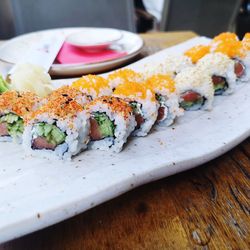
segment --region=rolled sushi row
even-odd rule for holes
[[[0,141],[14,141],[22,143],[27,155],[36,155],[51,158],[68,159],[87,148],[106,150],[110,150],[114,152],[120,152],[130,136],[146,136],[155,124],[167,127],[186,111],[202,109],[211,110],[213,105],[214,95],[228,94],[232,93],[237,82],[242,82],[237,74],[239,60],[232,59],[225,53],[214,51],[215,45],[224,42],[229,43],[231,33],[221,34],[222,42],[216,37],[211,43],[212,45],[205,46],[201,45],[190,49],[182,55],[170,57],[158,67],[158,73],[154,68],[150,71],[147,69],[142,73],[127,69],[118,70],[110,74],[106,78],[94,75],[83,76],[69,86],[64,86],[54,91],[44,100],[29,92],[21,93],[14,91],[8,91],[0,96]],[[244,41],[244,54],[249,55],[249,37],[247,34],[240,44]],[[241,59],[240,63],[244,66],[243,80],[248,73],[247,59]]]

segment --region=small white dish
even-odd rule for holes
[[[50,69],[49,74],[55,76],[76,76],[86,74],[97,73],[110,70],[119,66],[127,62],[140,53],[143,47],[143,42],[142,38],[138,35],[131,32],[120,30],[122,37],[114,44],[117,50],[121,51],[126,52],[126,55],[112,60],[95,63],[88,64],[84,63],[70,64],[59,64],[53,63]],[[88,30],[99,29],[97,28],[81,28],[66,28],[46,30],[42,31],[25,34],[14,38],[4,43],[0,48],[0,61],[3,61],[12,64],[18,63],[23,57],[29,49],[31,47],[45,37],[50,36],[53,34],[64,35],[65,39],[71,34],[79,32],[83,30]]]
[[[103,28],[83,28],[81,30],[71,34],[66,38],[66,42],[72,45],[77,47],[91,52],[95,52],[101,50],[103,50],[107,48],[112,44],[116,42],[122,38],[122,34],[121,31],[115,29]]]

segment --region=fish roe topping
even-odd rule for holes
[[[38,116],[42,114],[47,113],[49,117],[51,117],[55,119],[62,119],[71,118],[76,116],[78,112],[80,112],[84,110],[82,106],[77,102],[71,98],[69,97],[59,96],[56,98],[52,99],[49,101],[47,103],[37,110],[33,112],[26,118],[25,122],[29,122],[29,121],[34,119]]]
[[[50,94],[47,98],[48,101],[54,100],[55,99],[59,97],[57,96],[61,96],[63,98],[68,99],[66,98],[71,98],[78,102],[79,102],[79,104],[83,105],[91,101],[89,97],[84,93],[82,92],[78,89],[74,88],[70,86],[65,85],[57,89]]]
[[[189,57],[192,61],[192,63],[195,63],[204,56],[210,52],[210,46],[206,45],[198,45],[196,46],[195,46],[187,50],[184,54],[185,55]]]
[[[145,99],[151,99],[151,101],[155,101],[155,96],[150,89],[146,88],[146,86],[140,83],[130,82],[126,82],[123,84],[118,85],[113,94],[116,96],[118,96],[133,99],[138,99],[136,98]]]
[[[82,77],[76,81],[72,83],[72,87],[80,90],[88,95],[92,96],[93,99],[100,96],[107,94],[110,90],[107,79],[104,78],[100,76],[94,75],[87,75]]]
[[[146,87],[152,90],[153,91],[157,92],[157,90],[162,90],[166,89],[171,93],[175,92],[176,88],[175,87],[175,82],[171,76],[166,74],[167,75],[161,74],[157,74],[150,77],[146,80]]]
[[[224,54],[225,54],[231,58],[242,57],[246,56],[245,55],[243,46],[241,41],[229,40],[224,40],[226,41],[219,42],[214,48],[214,52],[220,52]]]
[[[33,110],[39,105],[40,99],[37,95],[31,92],[18,92],[14,90],[4,92],[1,96],[0,94],[0,113],[12,112],[21,117],[23,117]]]
[[[108,79],[108,81],[111,81],[118,78],[121,79],[121,83],[128,82],[126,81],[136,82],[140,82],[144,79],[143,78],[142,74],[138,73],[131,69],[122,69],[120,70],[114,71],[113,73],[109,74]]]
[[[242,40],[242,44],[244,49],[246,50],[250,50],[250,33],[246,33]]]
[[[120,98],[112,96],[102,96],[104,97],[100,97],[94,100],[86,106],[86,110],[90,112],[91,112],[92,107],[99,103],[102,105],[107,105],[113,112],[122,114],[125,118],[128,118],[133,112],[133,110],[131,106],[125,101]]]
[[[229,32],[224,32],[218,35],[213,38],[213,42],[229,41],[239,41],[238,37],[235,33]]]

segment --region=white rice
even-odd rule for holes
[[[145,65],[144,74],[146,78],[156,74],[168,74],[172,76],[173,77],[175,77],[175,75],[181,72],[185,68],[193,66],[192,62],[190,58],[184,55],[167,55],[167,56],[163,62],[158,64],[151,64]]]
[[[236,78],[237,78],[234,72],[234,61],[231,59],[226,55],[222,53],[216,52],[218,53],[211,53],[206,55],[197,62],[197,67],[201,69],[201,70],[209,73],[211,77],[214,75],[224,77],[226,80],[228,85],[228,89],[222,94],[224,95],[231,94],[233,91],[235,87],[236,83]]]

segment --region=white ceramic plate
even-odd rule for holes
[[[0,143],[0,242],[15,238],[48,226],[80,213],[140,185],[186,170],[204,163],[224,153],[241,142],[250,135],[250,117],[249,113],[250,99],[250,83],[238,85],[236,92],[232,96],[215,97],[214,109],[210,112],[200,111],[186,113],[184,117],[177,120],[173,127],[151,132],[146,138],[132,138],[122,152],[118,154],[112,154],[108,152],[96,151],[85,151],[70,162],[51,161],[34,158],[24,158],[23,152],[20,146],[9,143]],[[145,63],[161,62],[167,53],[178,53],[196,44],[209,42],[204,38],[197,38],[156,54],[129,66],[137,70],[142,70]],[[60,85],[61,81],[56,81],[55,85]]]
[[[123,64],[139,54],[143,46],[143,40],[136,34],[127,31],[119,30],[122,36],[121,38],[115,45],[117,49],[127,52],[125,56],[112,60],[89,64],[52,64],[49,74],[57,76],[69,76],[87,74],[96,72],[106,71],[119,66],[119,65]],[[16,37],[5,43],[0,48],[0,60],[11,63],[17,63],[23,56],[28,49],[35,43],[47,36],[53,34],[53,35],[57,32],[64,35],[66,39],[66,37],[71,34],[78,32],[85,31],[89,29],[93,32],[94,28],[66,28],[64,29],[58,29],[41,31],[27,34]]]

